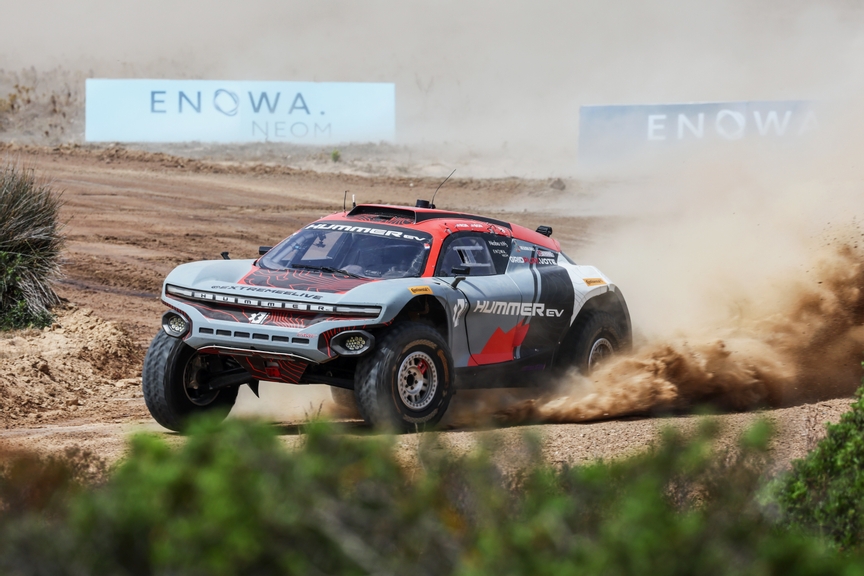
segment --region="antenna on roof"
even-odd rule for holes
[[[433,195],[433,196],[430,202],[430,206],[429,207],[434,209],[435,208],[434,201],[435,197],[442,186],[448,181],[451,176],[455,173],[456,169],[454,169],[442,182],[438,187]]]
[[[346,205],[347,197],[348,190],[345,190],[343,197],[343,211],[347,211]]]
[[[356,198],[355,194],[352,194],[352,208],[356,208]]]

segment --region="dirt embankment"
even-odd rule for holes
[[[144,415],[141,404],[140,377],[142,350],[136,346],[128,334],[114,323],[103,320],[91,310],[68,305],[56,313],[55,323],[42,330],[31,330],[6,333],[0,341],[0,427],[24,426],[73,420],[92,419],[111,421],[118,418],[140,417]]]

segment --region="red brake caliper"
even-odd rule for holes
[[[417,365],[420,372],[422,375],[423,373],[424,377],[428,368],[426,361],[420,360]]]

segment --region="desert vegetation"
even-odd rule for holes
[[[220,425],[206,420],[195,423],[183,443],[148,434],[133,436],[128,457],[110,470],[99,460],[78,452],[46,457],[25,453],[4,453],[0,485],[0,571],[6,574],[433,574],[812,574],[861,572],[861,471],[850,459],[859,450],[864,408],[860,399],[808,457],[778,479],[769,477],[767,446],[772,429],[764,420],[749,429],[731,450],[715,445],[718,426],[708,419],[690,436],[668,429],[650,451],[626,459],[572,467],[545,463],[530,436],[525,438],[526,462],[517,469],[501,469],[493,440],[466,455],[454,455],[428,434],[421,439],[418,470],[399,465],[392,436],[347,436],[323,421],[306,426],[301,449],[287,450],[279,439],[280,430],[265,424],[235,420]]]
[[[60,257],[63,244],[62,227],[59,218],[61,195],[55,192],[50,185],[40,180],[34,170],[14,164],[9,164],[0,170],[0,329],[9,329],[46,326],[51,320],[50,309],[59,302],[51,284],[60,274]]]

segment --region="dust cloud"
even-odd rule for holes
[[[460,167],[460,175],[541,177],[576,175],[579,105],[739,100],[809,99],[834,101],[861,92],[864,8],[853,0],[749,2],[745,0],[698,2],[671,0],[641,4],[623,1],[538,4],[524,1],[452,0],[422,3],[391,0],[306,2],[273,0],[172,2],[159,0],[143,3],[82,0],[73,3],[51,0],[6,3],[0,45],[0,68],[12,74],[33,67],[45,85],[53,83],[52,69],[63,78],[72,74],[70,99],[83,102],[83,77],[129,77],[392,82],[396,84],[398,142],[448,174],[447,167]],[[0,84],[1,99],[15,82],[11,76]],[[65,137],[79,138],[84,127],[78,122]]]
[[[500,409],[496,416],[499,421],[511,423],[528,421],[573,422],[684,409],[706,404],[724,410],[746,410],[763,407],[776,407],[851,395],[862,378],[861,362],[864,357],[864,273],[861,250],[842,244],[827,253],[815,272],[818,279],[813,285],[802,281],[790,284],[788,292],[776,295],[785,302],[773,311],[764,310],[730,319],[730,326],[712,332],[701,330],[675,338],[650,340],[631,354],[623,355],[601,367],[588,378],[573,373],[561,383],[563,390],[556,396],[539,401],[530,400]]]
[[[616,282],[628,301],[636,336],[635,350],[608,363],[587,378],[574,373],[563,380],[558,394],[536,401],[518,402],[497,410],[497,419],[504,422],[572,422],[691,408],[705,403],[727,411],[774,407],[851,395],[861,382],[864,353],[864,241],[861,168],[855,160],[862,143],[854,134],[833,135],[830,144],[822,139],[805,156],[772,154],[753,149],[743,156],[714,151],[713,155],[691,159],[687,168],[642,180],[644,196],[640,197],[632,184],[614,183],[597,200],[601,207],[624,201],[628,216],[609,228],[592,246],[569,255],[584,263],[596,264]]]
[[[260,382],[258,398],[247,386],[241,386],[236,403],[231,412],[231,417],[252,417],[269,419],[279,422],[304,422],[312,419],[334,416],[335,406],[331,400],[330,387],[323,385],[288,385],[270,382]]]

